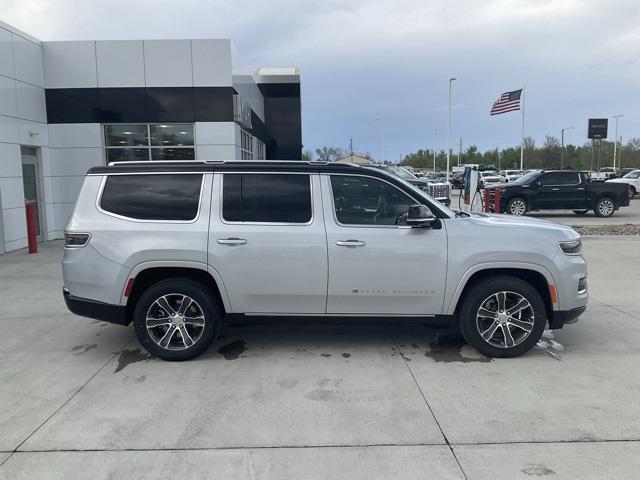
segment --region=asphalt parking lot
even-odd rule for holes
[[[517,359],[487,359],[455,339],[438,339],[434,331],[417,322],[257,322],[229,326],[208,353],[188,363],[170,363],[150,358],[137,344],[132,329],[78,317],[66,311],[61,294],[61,242],[44,243],[38,256],[17,252],[0,257],[0,464],[0,479],[69,478],[116,479],[127,478],[428,479],[637,478],[640,465],[640,285],[640,237],[585,237],[585,253],[590,262],[590,307],[578,323],[546,334],[536,349]]]

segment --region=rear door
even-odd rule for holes
[[[543,209],[564,209],[583,208],[585,204],[586,192],[579,173],[574,171],[554,171],[544,173],[539,180],[541,184],[539,193],[536,197],[536,208]]]
[[[215,174],[212,203],[208,253],[208,263],[221,276],[234,313],[267,314],[324,314],[326,305],[327,277],[327,258],[326,239],[318,175],[306,173],[277,173],[225,172]]]

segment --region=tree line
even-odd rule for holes
[[[538,147],[532,137],[524,137],[524,169],[561,169],[561,144],[557,137],[547,136],[542,146]],[[475,145],[470,145],[460,156],[460,164],[492,164],[501,169],[518,169],[520,165],[520,146],[511,147],[500,149],[491,149],[481,153]],[[592,148],[590,142],[580,146],[572,145],[565,145],[563,163],[562,167],[580,170],[591,170]],[[622,168],[640,168],[640,138],[633,138],[624,144],[618,146],[616,158],[616,166],[621,165]],[[424,169],[432,169],[434,162],[433,150],[427,149],[421,149],[405,156],[399,164]],[[600,158],[600,167],[606,167],[613,166],[614,142],[603,140],[601,145]],[[436,170],[446,170],[446,150],[436,151],[435,160]],[[453,152],[450,158],[450,166],[458,165],[458,152]]]

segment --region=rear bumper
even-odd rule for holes
[[[566,324],[570,324],[574,323],[578,320],[579,316],[583,314],[587,307],[586,305],[580,307],[568,310],[558,311],[553,311],[551,316],[549,319],[549,325],[551,329],[558,329],[562,328]]]
[[[126,307],[124,306],[110,304],[94,300],[73,296],[68,289],[63,288],[63,295],[67,308],[74,314],[81,316],[121,325],[128,325],[129,323],[126,313]]]

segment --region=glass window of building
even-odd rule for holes
[[[120,161],[167,160],[195,160],[194,135],[194,124],[136,124],[130,125],[116,124],[104,126],[105,144],[107,162]]]
[[[253,153],[253,137],[247,132],[241,129],[241,160],[251,160],[254,158]]]

